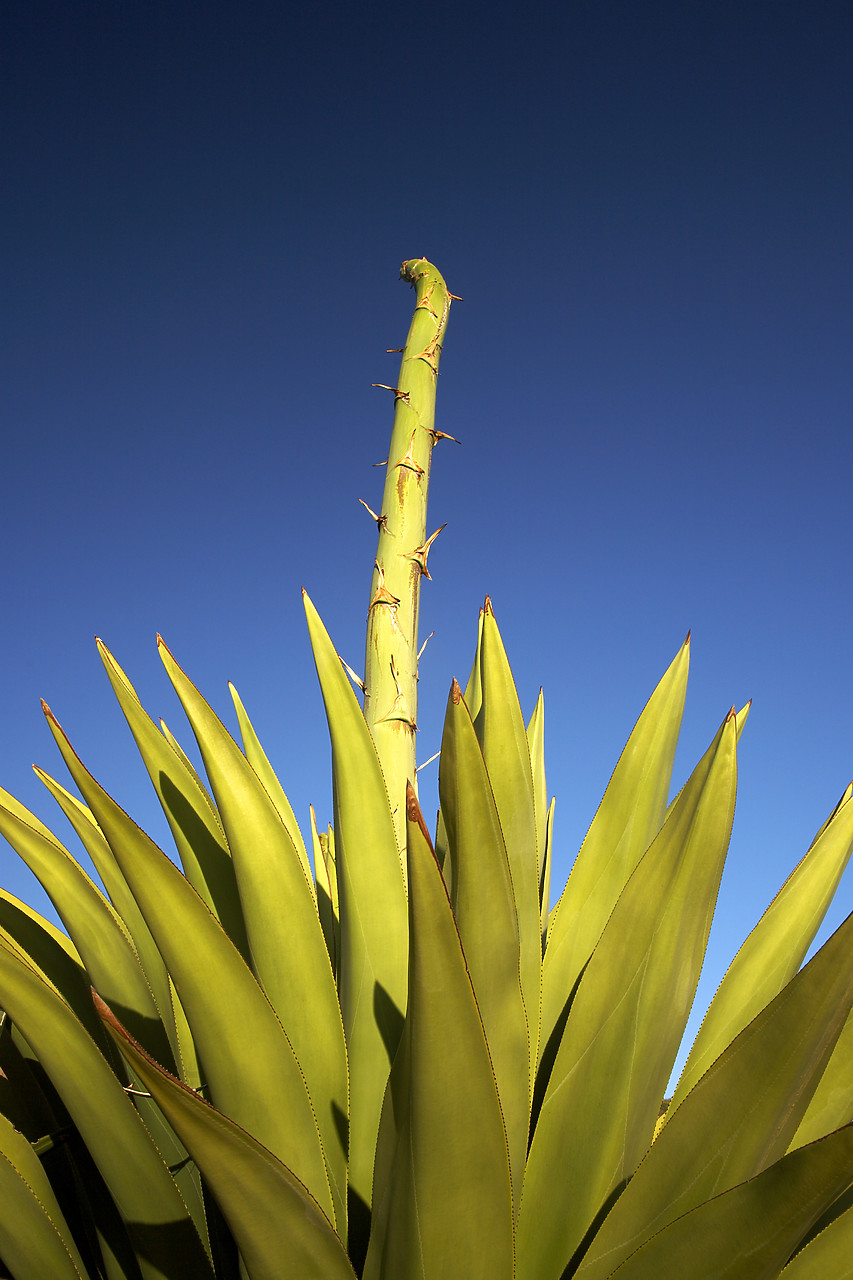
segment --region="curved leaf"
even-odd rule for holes
[[[346,1045],[335,983],[312,886],[291,835],[257,774],[223,725],[160,639],[160,656],[193,729],[228,839],[251,952],[252,968],[283,1025],[303,1073],[315,1113],[335,1199],[335,1221],[342,1225],[346,1219],[346,1140],[343,1123],[348,1113]]]
[[[66,849],[41,822],[13,797],[0,788],[0,831],[37,877],[53,903],[84,963],[91,982],[98,982],[120,1008],[123,1016],[139,1040],[166,1065],[172,1065],[172,1050],[158,1010],[132,943],[118,914]]]
[[[323,1211],[296,1176],[253,1137],[154,1062],[130,1036],[99,997],[95,1003],[113,1039],[138,1076],[144,1082],[191,1153],[224,1214],[252,1280],[280,1280],[285,1258],[288,1274],[303,1280],[353,1280],[354,1274],[343,1247]]]
[[[29,1141],[13,1128],[7,1119],[0,1114],[0,1255],[17,1280],[80,1280],[88,1280],[88,1274],[40,1160]]]
[[[135,1109],[107,1063],[66,1003],[9,943],[0,938],[0,1002],[22,1032],[60,1096],[101,1173],[123,1217],[146,1280],[168,1276],[172,1280],[211,1280],[211,1267],[198,1234],[174,1182]]]
[[[793,1258],[781,1273],[780,1280],[827,1280],[828,1276],[835,1280],[849,1280],[853,1275],[853,1207],[833,1222]]]
[[[164,958],[184,1007],[214,1104],[281,1157],[300,1177],[333,1219],[334,1212],[319,1135],[302,1073],[286,1036],[272,1008],[240,954],[210,910],[174,864],[101,788],[78,759],[55,718],[46,708],[49,725],[69,769],[103,831]],[[239,1010],[240,1036],[234,1036],[234,1010]]]
[[[248,956],[248,945],[230,852],[222,824],[197,776],[146,713],[130,681],[103,642],[96,639],[98,650],[114,692],[124,714],[167,819],[187,878],[222,924],[229,936],[244,956]]]
[[[764,1170],[761,1174],[700,1205],[665,1228],[611,1273],[614,1280],[685,1280],[720,1280],[774,1280],[806,1231],[830,1202],[847,1186],[853,1172],[853,1127],[849,1126],[819,1142],[798,1150]],[[844,1273],[829,1269],[812,1275],[839,1280]],[[791,1271],[787,1267],[781,1274],[788,1280]]]
[[[812,959],[737,1037],[685,1098],[661,1132],[594,1239],[579,1273],[586,1280],[604,1280],[618,1263],[654,1233],[701,1203],[758,1174],[785,1153],[830,1055],[853,1002],[853,918],[852,914]]]

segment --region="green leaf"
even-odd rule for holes
[[[545,869],[545,851],[547,835],[548,805],[545,769],[544,734],[544,699],[541,687],[536,704],[527,726],[527,736],[533,782],[534,808],[538,848],[541,862],[539,891],[541,925],[544,933],[549,907],[544,891]]]
[[[408,922],[405,885],[387,793],[375,747],[355,695],[327,633],[309,597],[303,592],[309,633],[328,720],[332,751],[335,851],[340,901],[340,1005],[345,1028],[350,1074],[350,1186],[365,1206],[370,1204],[373,1180],[373,1163],[383,1095],[405,1015],[408,938]]]
[[[107,1063],[68,1006],[19,951],[0,938],[0,1002],[22,1032],[60,1096],[112,1194],[126,1224],[146,1280],[163,1277],[208,1280],[213,1275],[202,1243],[174,1182],[135,1109]]]
[[[612,1274],[613,1280],[684,1280],[774,1280],[809,1226],[849,1182],[853,1171],[853,1128],[849,1127],[785,1157],[753,1178],[697,1206],[653,1237]],[[796,1280],[811,1276],[825,1280],[841,1280],[845,1272],[830,1267],[825,1271],[795,1272]],[[786,1280],[793,1280],[790,1267],[781,1271]]]
[[[313,887],[292,837],[260,779],[224,726],[160,640],[160,656],[193,729],[230,847],[255,974],[280,1019],[304,1075],[318,1125],[335,1199],[335,1221],[343,1225],[346,1213],[346,1136],[343,1128],[348,1106],[346,1045],[334,977],[320,921]]]
[[[237,715],[245,756],[264,786],[278,813],[299,855],[309,882],[311,878],[311,869],[302,835],[291,805],[266,755],[235,687],[229,681],[229,688]]]
[[[713,999],[689,1055],[666,1116],[670,1118],[685,1095],[729,1043],[784,986],[799,969],[832,900],[853,848],[853,805],[847,792],[804,856],[737,953]]]
[[[512,1200],[506,1136],[483,1029],[447,893],[411,786],[407,792],[411,946],[409,962],[408,1016],[386,1094],[377,1153],[373,1228],[363,1280],[509,1280],[513,1275]]]
[[[50,728],[69,769],[103,831],[164,958],[184,1008],[214,1104],[276,1153],[304,1182],[332,1218],[334,1211],[318,1130],[301,1070],[288,1040],[266,996],[221,925],[179,870],[115,803],[82,765],[52,714],[46,711]],[[240,1035],[234,1036],[234,1011],[239,1010]]]
[[[163,1069],[132,1039],[103,1002],[95,998],[110,1034],[138,1076],[144,1082],[191,1153],[224,1214],[251,1280],[281,1280],[286,1259],[287,1274],[303,1280],[353,1280],[354,1274],[343,1247],[322,1209],[295,1175],[252,1136]]]
[[[565,890],[551,915],[543,967],[541,1058],[547,1075],[560,1039],[570,997],[627,880],[660,829],[664,817],[684,703],[689,661],[689,635],[646,705],[622,753],[571,872]]]
[[[455,680],[449,695],[441,747],[439,789],[454,877],[451,899],[457,928],[485,1030],[506,1125],[515,1200],[517,1205],[526,1160],[531,1100],[530,1087],[531,1045],[520,979],[520,947],[518,922],[508,857],[488,776],[473,724]]]
[[[111,684],[151,779],[168,822],[187,878],[217,918],[242,954],[248,958],[248,945],[230,852],[222,824],[197,776],[145,712],[129,679],[104,644],[97,639],[98,649]]]
[[[18,947],[29,955],[85,1023],[86,1019],[80,1015],[91,1003],[89,995],[89,980],[78,953],[71,940],[54,925],[25,903],[0,887],[0,928]]]
[[[835,1220],[793,1258],[781,1273],[781,1280],[837,1280],[849,1280],[853,1275],[853,1207]]]
[[[79,1280],[88,1278],[88,1274],[40,1160],[25,1137],[14,1129],[6,1117],[0,1116],[0,1255],[17,1280]]]
[[[539,1052],[542,970],[540,907],[541,852],[537,844],[533,779],[526,731],[512,675],[491,605],[488,599],[484,610],[480,668],[482,699],[474,724],[488,774],[507,851],[517,914],[520,944],[520,973],[530,1041],[530,1083],[531,1091]]]
[[[0,788],[0,831],[37,877],[53,903],[84,963],[91,982],[98,983],[120,1010],[123,1017],[141,1043],[167,1065],[172,1065],[172,1051],[160,1016],[131,940],[118,914],[66,849],[41,822],[13,797]]]
[[[811,1100],[791,1143],[791,1149],[816,1140],[845,1124],[853,1113],[853,1014],[849,1014]]]
[[[36,774],[59,804],[84,846],[115,908],[123,920],[147,979],[160,1017],[166,1029],[175,1061],[180,1061],[180,1047],[176,1025],[176,1011],[165,964],[141,912],[106,840],[89,809],[44,771],[36,768]],[[88,994],[89,984],[87,980],[87,1004],[91,1014],[91,1001]]]
[[[853,919],[851,915],[813,958],[728,1046],[669,1119],[595,1238],[579,1274],[586,1280],[603,1280],[615,1266],[655,1232],[701,1203],[758,1174],[786,1152],[853,1004]]]
[[[537,1122],[529,1155],[518,1223],[519,1274],[533,1276],[559,1274],[608,1200],[633,1173],[652,1138],[659,1109],[698,982],[732,824],[736,788],[735,723],[732,710],[687,783],[662,830],[629,879],[580,980]],[[554,1194],[554,1171],[560,1169],[560,1196]]]
[[[547,813],[546,824],[545,845],[543,859],[542,882],[542,935],[543,957],[547,946],[548,929],[550,920],[549,904],[550,900],[551,871],[553,856],[553,828],[556,798],[552,797]]]
[[[464,695],[464,700],[474,722],[479,713],[482,699],[481,663],[482,657],[483,631],[485,609],[481,607],[478,618],[478,632],[476,649],[471,671]],[[487,597],[487,606],[491,607]]]
[[[315,891],[319,915],[333,971],[337,978],[340,943],[339,930],[339,906],[332,829],[322,836],[317,829],[314,808],[310,805],[310,822],[314,864],[316,871]]]

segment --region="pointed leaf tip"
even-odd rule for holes
[[[728,723],[735,718],[737,714],[736,708],[733,704],[726,718],[725,723]]]
[[[463,696],[461,688],[459,684],[455,678],[453,678],[451,688],[451,694],[450,692],[451,699],[454,705],[458,705]]]
[[[490,596],[487,595],[485,598],[484,604],[482,612],[488,615],[494,616],[494,612]]]
[[[691,642],[692,629],[689,629],[684,642],[684,646],[689,646]]]
[[[434,856],[434,851],[432,839],[420,808],[417,796],[411,782],[407,782],[406,793],[406,810],[408,819],[418,825],[427,844]]]

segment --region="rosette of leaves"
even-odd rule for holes
[[[475,660],[466,688],[451,683],[440,749],[438,823],[431,836],[416,798],[417,612],[430,544],[425,523],[438,365],[451,298],[432,264],[413,259],[402,267],[417,296],[395,395],[395,418],[369,603],[363,707],[310,599],[304,605],[332,743],[332,824],[303,832],[235,690],[236,741],[161,640],[158,652],[186,713],[203,766],[203,777],[166,726],[151,719],[107,646],[98,651],[174,835],[173,857],[160,850],[93,778],[48,708],[45,716],[77,793],[38,769],[85,851],[77,856],[7,792],[0,793],[0,832],[46,888],[63,929],[8,893],[0,893],[0,1257],[14,1280],[225,1280],[410,1280],[710,1280],[715,1277],[815,1280],[848,1274],[853,1248],[853,922],[850,918],[803,964],[853,848],[850,786],[732,962],[706,1014],[671,1099],[665,1097],[698,982],[733,820],[738,739],[748,711],[727,713],[685,785],[673,798],[669,789],[688,676],[689,636],[652,694],[625,746],[556,906],[549,910],[554,810],[546,791],[542,694],[526,723],[490,602],[481,614]]]

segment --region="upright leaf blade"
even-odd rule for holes
[[[484,1033],[447,893],[412,788],[407,793],[411,944],[409,967],[409,996],[406,1026],[385,1097],[377,1156],[373,1230],[363,1280],[510,1280],[514,1273],[511,1188],[506,1137]]]
[[[592,1243],[579,1275],[585,1280],[603,1280],[629,1254],[657,1232],[698,1205],[762,1171],[785,1154],[853,1004],[853,919],[851,915],[813,958],[758,1015],[727,1048],[683,1100],[657,1138]],[[849,1180],[853,1182],[853,1164],[849,1166]]]
[[[660,829],[664,817],[684,703],[689,662],[689,635],[649,700],[622,753],[571,872],[565,889],[551,916],[543,967],[543,990],[541,1055],[547,1071],[553,1061],[569,998],[627,880]]]
[[[335,983],[312,886],[297,847],[276,806],[252,766],[162,641],[158,643],[163,663],[193,729],[228,839],[250,947],[253,969],[281,1022],[302,1070],[315,1113],[335,1199],[335,1218],[342,1228],[346,1217],[346,1120],[348,1108],[346,1047]]]
[[[799,969],[832,900],[853,848],[853,804],[847,792],[804,856],[737,953],[711,1003],[689,1055],[666,1116],[671,1116],[686,1094],[726,1046],[781,989]]]
[[[530,1051],[529,1030],[521,986],[519,929],[509,861],[486,768],[473,725],[458,684],[454,681],[449,695],[442,740],[439,789],[454,877],[451,897],[456,923],[489,1047],[506,1126],[516,1204],[520,1191],[527,1151],[531,1096],[529,1085]]]
[[[105,835],[166,962],[185,1010],[214,1103],[291,1166],[333,1220],[334,1210],[319,1134],[302,1074],[285,1033],[250,970],[221,925],[178,869],[115,803],[82,765],[54,717],[47,711],[48,722],[67,765]],[[240,1009],[241,1036],[233,1035],[233,1009]]]
[[[519,1272],[532,1276],[560,1274],[609,1198],[630,1178],[651,1140],[664,1091],[684,1029],[700,973],[733,819],[736,780],[734,716],[731,712],[689,780],[665,825],[627,883],[580,980],[534,1132],[528,1161],[518,1225]],[[554,1169],[561,1169],[561,1196],[553,1195]]]
[[[349,1059],[350,1081],[350,1186],[364,1207],[371,1204],[374,1153],[385,1086],[406,1013],[408,920],[404,880],[388,798],[376,751],[363,715],[326,630],[308,596],[303,592],[308,628],[331,736],[335,818],[335,849],[340,907],[340,940],[339,991]]]
[[[133,686],[106,646],[98,639],[98,649],[114,692],[124,714],[151,779],[170,827],[187,878],[216,916],[242,954],[248,957],[248,945],[230,852],[221,822],[197,776],[145,712]]]
[[[527,735],[512,675],[491,605],[487,599],[484,609],[480,669],[482,699],[474,724],[493,792],[508,857],[519,928],[521,985],[527,1014],[530,1052],[529,1075],[531,1092],[539,1050],[542,968],[540,904],[541,851],[538,846],[533,781]]]

